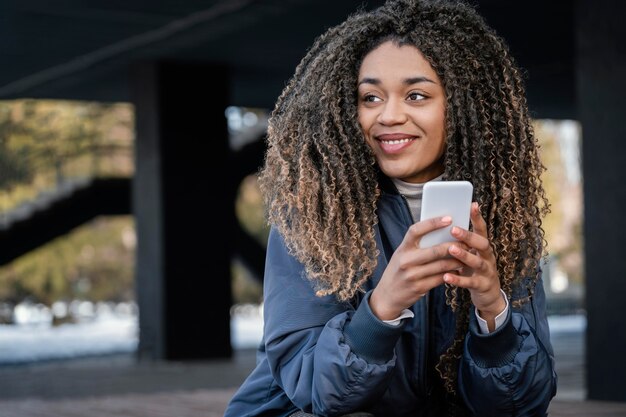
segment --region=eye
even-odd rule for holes
[[[364,101],[362,102],[370,103],[382,101],[382,99],[372,94],[365,94],[362,99]]]
[[[423,100],[427,97],[426,96],[420,93],[416,92],[410,92],[407,98],[410,101],[418,101]]]

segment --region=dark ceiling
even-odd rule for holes
[[[343,19],[358,7],[372,8],[382,4],[381,0],[56,0],[1,0],[0,5],[0,99],[27,98],[54,98],[108,101],[129,101],[129,64],[143,60],[182,60],[226,64],[231,70],[232,105],[271,107],[282,87],[316,36]],[[524,1],[478,0],[474,3],[486,19],[508,42],[517,61],[527,72],[528,93],[531,110],[538,117],[575,118],[573,2],[569,1]]]

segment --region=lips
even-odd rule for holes
[[[385,134],[379,135],[375,137],[378,142],[380,147],[382,151],[386,153],[391,154],[399,153],[407,147],[411,145],[417,138],[416,136],[403,133],[391,133],[389,134]]]

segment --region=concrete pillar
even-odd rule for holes
[[[140,321],[139,357],[144,358],[178,360],[229,357],[232,352],[230,340],[231,277],[230,272],[232,232],[236,225],[234,205],[236,186],[231,179],[227,124],[224,112],[229,100],[228,74],[225,69],[215,66],[176,62],[138,63],[132,70],[131,80],[136,116],[136,171],[133,184],[133,204],[138,240],[136,267],[136,288]]]
[[[626,12],[626,3],[616,0],[602,0],[592,1],[578,0],[576,17],[577,43],[577,99],[582,131],[582,143],[584,190],[584,223],[587,324],[586,341],[586,381],[588,398],[593,400],[626,401],[626,361],[624,354],[626,343],[626,321],[623,313],[626,300],[626,271],[624,264],[626,249],[626,59],[626,25],[622,22]]]

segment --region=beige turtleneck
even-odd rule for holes
[[[392,181],[399,193],[406,198],[414,223],[420,219],[423,188],[425,183],[409,183],[392,177]],[[443,179],[444,174],[442,174],[430,181],[439,181]]]

